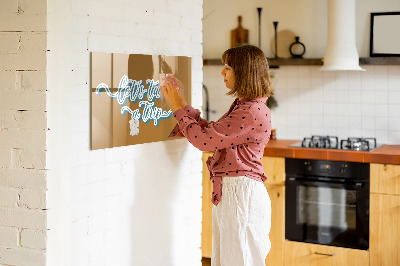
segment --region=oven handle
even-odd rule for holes
[[[288,177],[287,180],[288,181],[292,181],[306,185],[314,185],[323,184],[328,185],[330,184],[344,186],[349,188],[360,189],[363,187],[363,183],[361,182],[352,183],[342,182],[323,181],[319,180],[313,181],[305,180],[301,178],[292,177]]]
[[[336,255],[334,254],[322,253],[318,252],[314,252],[314,254],[318,255],[331,256],[332,256],[332,257]]]

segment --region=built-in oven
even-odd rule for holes
[[[299,159],[287,158],[285,162],[286,175],[285,216],[285,236],[288,240],[312,243],[367,250],[369,245],[369,164],[364,163]]]

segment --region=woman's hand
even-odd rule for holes
[[[179,80],[174,77],[172,77],[168,76],[165,82],[164,86],[160,86],[160,90],[162,91],[164,98],[168,105],[172,110],[174,112],[179,109],[183,109],[186,107],[187,103],[184,96],[184,89],[182,84]]]

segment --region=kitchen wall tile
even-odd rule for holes
[[[349,95],[349,91],[347,90],[338,89],[336,93],[336,103],[344,103],[348,104],[350,102]]]
[[[349,112],[349,105],[344,103],[336,103],[336,114],[339,116],[347,116]]]
[[[337,116],[336,123],[336,127],[339,129],[343,129],[341,130],[345,129],[347,130],[349,125],[348,124],[349,119],[348,118],[347,116]]]
[[[377,91],[375,90],[374,96],[374,100],[375,104],[384,104],[388,102],[388,94],[387,90],[385,91]]]
[[[374,88],[374,79],[373,75],[368,75],[371,73],[363,73],[362,75],[361,82],[361,86],[362,90],[373,90]]]
[[[376,130],[386,130],[386,132],[389,128],[389,118],[387,117],[375,117],[375,121],[374,125]]]
[[[333,115],[324,115],[323,120],[323,125],[324,129],[329,130],[327,129],[335,128],[337,116]],[[332,134],[328,131],[326,131],[330,133],[328,134]]]
[[[298,88],[298,77],[287,77],[286,80],[286,87],[289,89],[293,89]]]
[[[348,137],[358,137],[362,136],[362,129],[360,128],[349,128],[349,132]]]
[[[318,89],[323,86],[324,82],[323,77],[311,77],[310,80],[310,86],[313,90]]]
[[[285,77],[297,77],[298,75],[298,67],[296,66],[289,66],[285,67],[286,69]]]
[[[282,76],[282,77],[286,76],[287,68],[281,68],[277,69],[270,69],[270,75],[273,76]]]
[[[378,65],[374,66],[374,77],[377,78],[385,78],[386,80],[388,72],[388,68],[387,65]]]
[[[315,113],[311,115],[311,124],[313,129],[322,129],[323,127],[323,118],[324,118],[322,114],[318,113]]]
[[[373,118],[370,117],[372,116],[363,116],[362,119],[362,129],[365,130],[365,129],[372,130],[375,128],[375,123],[373,122],[375,122]]]
[[[359,103],[351,103],[353,104],[349,104],[349,115],[356,116],[361,116],[362,112],[362,105]]]
[[[400,131],[389,131],[389,139],[387,143],[399,144],[400,142]]]
[[[351,115],[349,116],[348,117],[349,128],[352,129],[361,129],[362,127],[362,121],[359,116],[355,116]]]
[[[361,109],[362,113],[360,114],[364,117],[373,117],[374,115],[374,105],[372,104],[362,104]]]
[[[388,88],[388,79],[386,78],[378,77],[380,78],[375,78],[374,81],[374,90],[377,91],[386,91]]]
[[[361,136],[361,137],[368,138],[374,137],[374,130],[370,129],[362,129]]]
[[[336,85],[335,85],[338,90],[347,90],[349,85],[348,71],[339,71],[336,75]]]
[[[324,75],[324,71],[321,71],[320,68],[322,67],[318,66],[309,66],[311,67],[306,67],[310,69],[310,74],[311,78],[320,77],[321,79]]]
[[[325,78],[335,78],[335,71],[322,71],[324,79]]]
[[[389,104],[388,106],[389,118],[392,117],[399,117],[400,115],[400,104]]]
[[[389,76],[388,81],[388,89],[391,90],[395,91],[400,90],[400,74],[396,75],[398,76]]]
[[[331,103],[335,102],[336,96],[336,92],[334,86],[331,86],[331,84],[325,84],[323,88],[323,101],[327,103],[329,102]]]
[[[312,70],[312,68],[308,67],[299,67],[297,71],[297,76],[300,77],[306,78],[309,79],[311,75],[310,74]]]
[[[311,103],[317,102],[318,103],[322,102],[323,98],[323,90],[316,88],[315,87],[312,91],[311,99]]]
[[[327,115],[335,115],[336,113],[336,105],[333,103],[325,103],[323,107],[323,112],[324,116]]]
[[[348,86],[349,90],[360,90],[361,88],[361,71],[349,71],[348,76]]]
[[[361,103],[362,99],[362,91],[361,89],[359,90],[349,90],[348,94],[349,102],[350,103]]]
[[[339,144],[337,145],[340,145],[340,140],[343,139],[347,139],[349,135],[349,129],[347,128],[337,128],[336,133],[336,135],[339,139]]]
[[[374,108],[375,110],[375,117],[388,117],[388,113],[389,113],[388,109],[388,105],[386,104],[375,104]]]
[[[400,131],[400,117],[392,117],[388,119],[389,125],[389,130],[394,131]]]
[[[396,66],[392,66],[388,67],[388,76],[395,76],[400,77],[400,65],[394,65]]]
[[[367,103],[374,103],[374,91],[366,90],[363,89],[361,92],[362,103],[364,104]]]
[[[382,137],[382,142],[393,144],[394,136],[399,130],[389,130],[389,125],[385,126],[385,121],[391,122],[391,118],[400,118],[400,66],[382,66],[366,65],[366,72],[356,71],[344,71],[334,72],[320,71],[318,66],[282,66],[278,69],[270,70],[276,74],[273,83],[279,107],[272,111],[272,120],[279,133],[279,138],[292,138],[301,139],[307,135],[300,135],[300,130],[312,134],[332,135],[336,133],[343,134],[347,132],[349,136],[360,136],[367,133],[371,136]],[[218,106],[222,101],[224,96],[222,92],[217,104]],[[311,130],[299,129],[308,124]],[[204,74],[205,82],[208,75]],[[302,119],[307,119],[312,122],[307,121]],[[383,133],[387,129],[387,134]]]
[[[400,104],[400,87],[399,90],[395,91],[392,90],[388,92],[388,103],[391,104]]]
[[[326,135],[326,133],[322,127],[318,127],[316,128],[312,127],[311,132],[311,134],[307,136],[316,135]],[[306,136],[305,134],[304,136]]]
[[[323,108],[324,104],[318,100],[319,101],[312,101],[311,104],[311,114],[314,115],[318,114],[322,116],[323,110]]]
[[[378,145],[381,144],[388,143],[388,130],[375,130],[374,135],[377,140]]]
[[[301,76],[299,74],[298,81],[298,88],[310,89],[310,83],[311,85],[310,79],[309,77]]]

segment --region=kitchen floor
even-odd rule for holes
[[[202,261],[202,266],[211,266],[211,259],[209,258],[204,258],[203,256]]]

